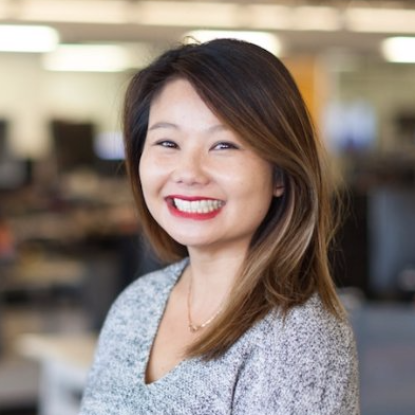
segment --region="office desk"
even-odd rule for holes
[[[77,415],[79,408],[80,400],[90,366],[92,362],[96,341],[95,335],[89,334],[69,334],[49,335],[27,334],[19,337],[17,348],[23,356],[38,360],[41,365],[41,378],[39,396],[39,415]]]

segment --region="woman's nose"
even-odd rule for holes
[[[209,181],[209,176],[206,170],[206,164],[203,156],[194,152],[185,152],[183,151],[181,155],[178,159],[172,174],[172,179],[177,183],[188,185],[206,185]]]

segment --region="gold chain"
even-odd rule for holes
[[[192,280],[191,275],[189,285],[187,300],[188,327],[190,331],[192,333],[196,332],[212,323],[213,320],[223,311],[224,305],[223,303],[218,310],[206,321],[203,323],[199,325],[197,325],[192,322],[190,300],[191,300]]]

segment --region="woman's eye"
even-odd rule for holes
[[[177,144],[174,142],[170,140],[160,140],[155,143],[156,146],[159,146],[167,148],[177,148]]]
[[[215,144],[213,148],[213,149],[218,150],[236,149],[240,148],[236,145],[236,144],[228,142],[220,142],[216,144]]]

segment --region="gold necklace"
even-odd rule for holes
[[[192,283],[192,279],[190,275],[189,290],[188,288],[187,303],[187,307],[188,327],[190,331],[190,332],[194,333],[204,328],[210,324],[211,324],[214,319],[223,311],[224,305],[223,303],[219,308],[208,320],[203,323],[199,325],[197,325],[192,322],[191,311],[190,301],[191,297]]]

